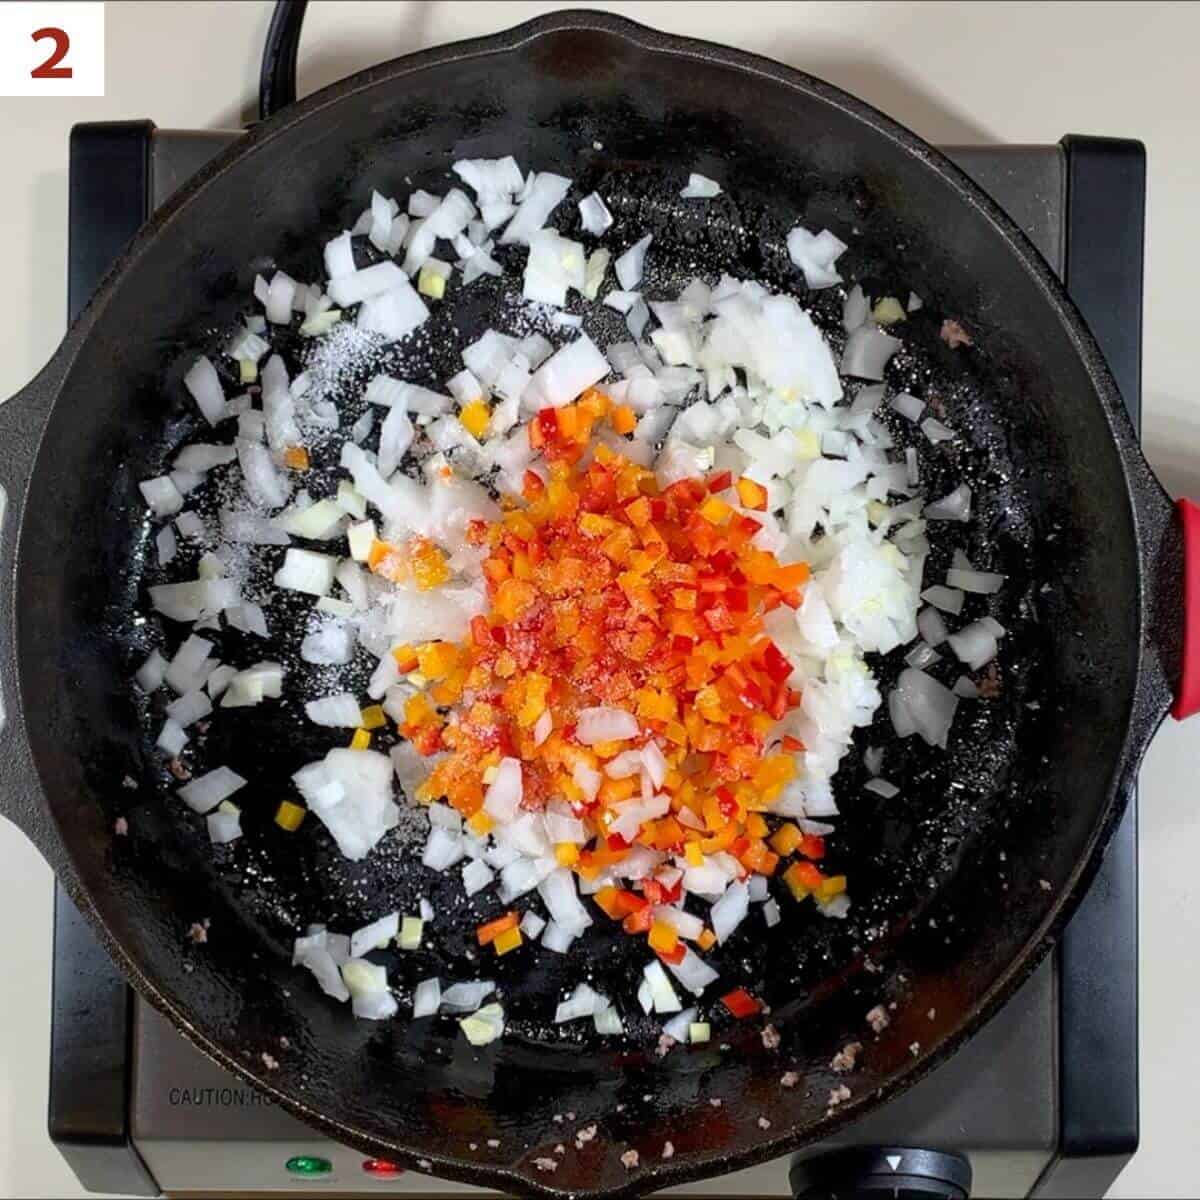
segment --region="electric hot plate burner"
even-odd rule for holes
[[[904,1095],[838,1135],[795,1156],[662,1194],[692,1198],[860,1195],[967,1197],[1100,1197],[1129,1159],[1138,1143],[1136,804],[1131,802],[1093,887],[1053,954],[991,1023],[954,1057]],[[124,984],[61,889],[56,897],[49,1131],[81,1182],[90,1190],[143,1195],[318,1192],[403,1197],[486,1195],[479,1189],[404,1171],[323,1139],[202,1056]],[[948,154],[1003,205],[1064,280],[1105,351],[1136,427],[1139,421],[1145,170],[1142,146],[1128,141],[1069,137],[1056,146],[950,148]],[[158,130],[149,122],[77,125],[70,142],[70,312],[73,319],[136,228],[188,177],[240,134]]]

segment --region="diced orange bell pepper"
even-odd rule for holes
[[[502,916],[478,926],[476,932],[479,946],[486,946],[490,944],[506,931],[517,928],[520,919],[516,911],[510,911]]]
[[[741,504],[746,508],[757,511],[762,511],[766,509],[767,501],[767,490],[759,483],[743,476],[737,482],[736,488]]]

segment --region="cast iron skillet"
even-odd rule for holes
[[[824,1136],[918,1080],[976,1031],[1033,970],[1087,888],[1179,671],[1181,534],[1166,496],[1148,471],[1097,346],[1046,265],[1007,218],[957,169],[908,131],[833,87],[769,61],[591,12],[552,14],[505,33],[407,57],[358,74],[272,116],[209,166],[145,226],[40,376],[0,409],[5,493],[0,790],[3,807],[43,852],[131,982],[205,1052],[335,1139],[413,1167],[522,1194],[625,1195],[743,1167]],[[579,195],[600,185],[618,217],[610,245],[653,229],[656,289],[726,270],[798,289],[780,240],[794,221],[844,234],[848,275],[924,296],[891,376],[939,406],[961,441],[921,459],[930,491],[969,479],[979,500],[970,526],[939,532],[929,573],[940,574],[954,545],[1011,580],[991,609],[1008,628],[998,697],[961,710],[947,755],[893,740],[885,716],[859,742],[887,744],[888,772],[904,790],[890,806],[862,794],[862,766],[849,762],[838,779],[844,815],[831,855],[854,873],[852,918],[836,925],[794,906],[769,935],[748,925],[721,955],[723,974],[767,999],[783,1044],[768,1050],[757,1026],[718,1024],[712,1045],[669,1054],[546,1029],[547,991],[578,981],[584,960],[628,1011],[631,943],[596,925],[579,956],[544,964],[532,953],[489,966],[517,1028],[505,1043],[472,1052],[449,1022],[356,1023],[287,963],[292,936],[312,919],[346,930],[439,888],[395,843],[355,868],[342,863],[319,828],[289,839],[269,824],[283,772],[326,748],[286,705],[214,724],[194,763],[227,761],[250,776],[244,843],[216,856],[152,747],[157,709],[135,700],[128,679],[161,630],[146,604],[148,526],[136,487],[200,429],[178,382],[192,354],[232,320],[267,252],[301,278],[315,273],[320,241],[353,220],[372,186],[442,190],[453,158],[514,153],[523,164],[574,176]],[[403,1006],[416,979],[469,977],[483,970],[443,919],[420,954],[391,961]],[[831,1057],[848,1040],[866,1041],[847,1101],[830,1111]],[[724,179],[729,194],[704,209],[676,201],[690,169]],[[464,340],[495,318],[498,296],[485,292],[454,310]],[[292,629],[263,651],[221,634],[222,658],[290,655]],[[936,335],[947,314],[974,332],[976,346],[952,352]],[[864,1013],[879,1001],[897,1004],[881,1037],[865,1037]],[[836,324],[836,297],[815,297],[818,319]],[[205,945],[186,938],[192,922],[210,921]],[[535,1166],[565,1144],[553,1175]],[[455,357],[427,362],[433,383]],[[576,1146],[575,1131],[595,1123],[597,1136]],[[878,664],[886,688],[899,665]]]

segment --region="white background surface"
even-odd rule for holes
[[[721,41],[777,58],[841,85],[936,142],[1052,142],[1068,131],[1141,138],[1148,146],[1150,168],[1146,300],[1144,440],[1149,459],[1173,494],[1200,494],[1200,391],[1196,370],[1200,173],[1195,52],[1200,40],[1200,4],[716,3],[603,4],[658,27]],[[5,178],[0,194],[0,229],[5,230],[5,317],[0,322],[0,396],[18,389],[48,357],[65,328],[67,136],[73,122],[151,117],[162,127],[231,127],[249,119],[256,94],[259,53],[271,10],[268,3],[115,3],[107,3],[106,98],[0,99]],[[1200,1177],[1194,1142],[1200,1093],[1200,1045],[1192,1020],[1200,978],[1200,908],[1196,907],[1200,828],[1195,783],[1200,753],[1199,717],[1190,727],[1170,725],[1158,735],[1143,771],[1141,805],[1141,1149],[1112,1192],[1113,1196],[1194,1196]],[[4,971],[0,989],[0,1196],[67,1196],[83,1194],[45,1134],[52,879],[44,863],[13,828],[0,821],[0,905]],[[300,88],[304,93],[392,55],[498,29],[558,6],[525,3],[319,2],[310,5],[301,53]]]

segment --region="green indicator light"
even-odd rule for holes
[[[305,1177],[314,1177],[326,1175],[332,1172],[334,1166],[327,1158],[311,1155],[297,1155],[288,1159],[285,1165],[288,1172],[293,1175]]]

